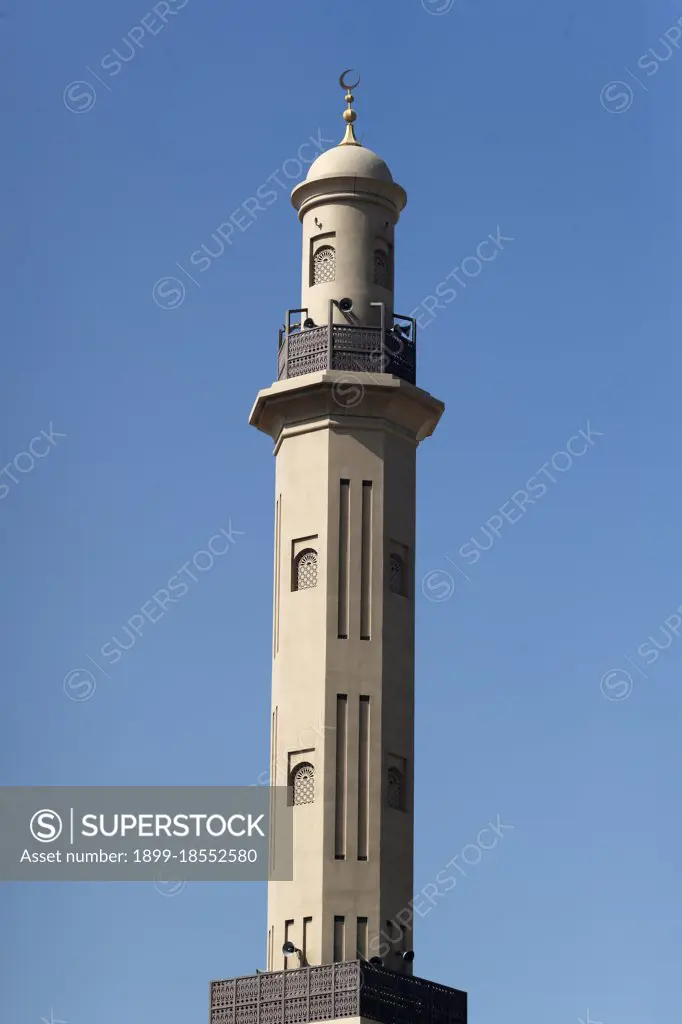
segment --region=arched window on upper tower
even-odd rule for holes
[[[293,804],[298,805],[314,803],[314,777],[315,773],[313,765],[308,762],[303,762],[296,765],[291,774],[291,784],[293,792]]]
[[[388,768],[387,783],[387,804],[389,808],[400,810],[404,810],[405,806],[404,777],[398,768],[392,766]]]
[[[336,251],[333,245],[322,245],[315,251],[313,259],[313,285],[324,283],[335,282],[336,258]]]
[[[387,252],[382,249],[375,249],[373,257],[373,280],[375,284],[387,289],[390,288],[390,282],[389,259]]]
[[[393,593],[404,596],[405,594],[405,567],[403,559],[397,553],[391,553],[389,557],[389,590]]]
[[[306,548],[297,555],[294,562],[293,587],[294,590],[302,590],[316,587],[318,578],[318,559],[317,552],[311,548]]]

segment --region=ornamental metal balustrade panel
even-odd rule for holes
[[[352,1017],[366,1017],[385,1024],[467,1024],[467,996],[465,992],[418,978],[395,973],[359,960],[278,972],[270,972],[229,980],[212,982],[211,988],[210,1024],[306,1024]]]
[[[366,964],[361,965],[364,981],[361,993],[361,1011],[363,1016],[389,1024],[467,1024],[467,996],[465,992],[418,977],[403,975]]]
[[[357,327],[335,324],[330,326],[316,327],[283,335],[278,355],[278,380],[287,379],[309,373],[331,369],[348,371],[392,374],[416,384],[416,346],[414,340],[399,336],[388,330],[384,332],[382,345],[382,331],[378,328]]]

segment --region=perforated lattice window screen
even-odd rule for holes
[[[389,565],[389,587],[390,591],[397,594],[404,595],[405,591],[405,572],[403,560],[398,554],[390,554]]]
[[[292,774],[293,798],[294,805],[308,804],[314,802],[314,767],[309,763],[302,763],[295,768]]]
[[[334,247],[330,245],[324,245],[317,249],[314,255],[313,264],[313,284],[326,283],[335,281],[336,256],[336,252]]]
[[[295,585],[296,590],[312,588],[317,586],[318,572],[318,568],[317,553],[312,549],[307,549],[298,555],[296,562]]]
[[[389,767],[388,772],[387,801],[389,807],[400,810],[404,809],[404,782],[402,773],[396,767]]]
[[[389,288],[389,274],[388,257],[385,251],[378,249],[374,251],[374,283],[385,288]]]

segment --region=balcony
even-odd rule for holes
[[[278,381],[329,369],[346,371],[350,375],[361,372],[391,374],[416,385],[416,325],[413,319],[396,315],[392,328],[380,327],[376,328],[330,322],[323,326],[315,326],[303,329],[290,323],[291,313],[308,312],[304,310],[289,310],[287,314],[287,325],[280,331],[278,359]]]
[[[465,992],[416,977],[398,974],[363,960],[353,961],[260,974],[212,983],[209,1024],[307,1024],[311,1022],[363,1017],[386,1024],[467,1024],[467,996]]]

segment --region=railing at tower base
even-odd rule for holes
[[[270,972],[211,983],[210,1024],[307,1024],[318,1021],[332,1021],[343,1018],[362,1017],[386,1024],[467,1024],[467,993],[417,977],[399,974],[361,960]]]

